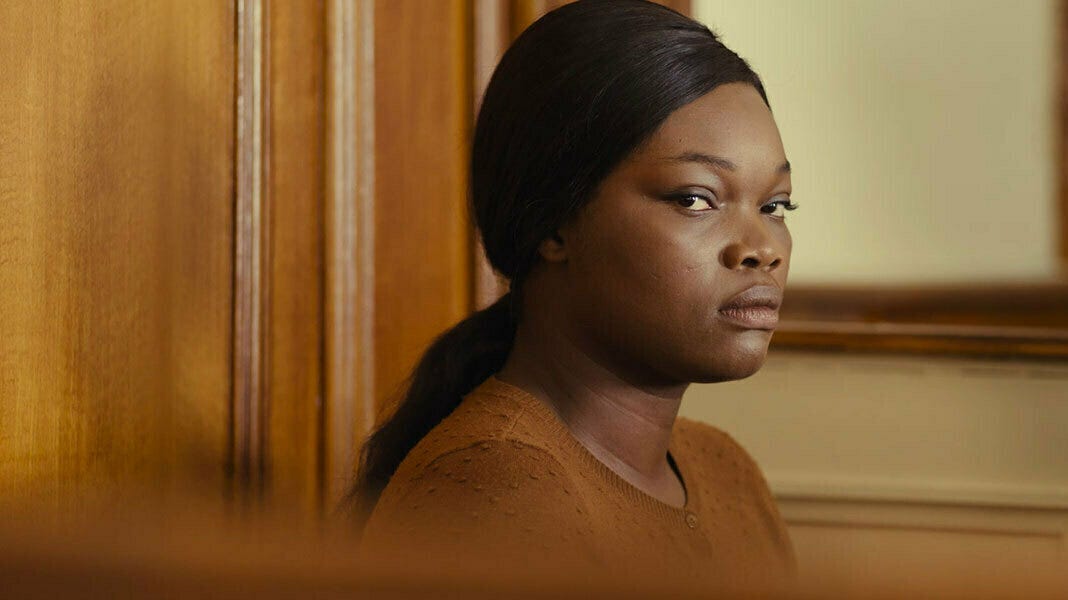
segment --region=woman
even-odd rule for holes
[[[366,442],[351,499],[365,525],[365,542],[374,546],[404,540],[425,555],[442,559],[480,555],[500,560],[541,561],[726,582],[777,576],[793,569],[790,541],[758,468],[740,446],[716,428],[676,416],[683,393],[691,382],[717,382],[748,377],[764,362],[787,274],[792,241],[782,216],[792,209],[789,166],[759,77],[704,26],[661,6],[640,0],[581,0],[550,12],[525,31],[504,55],[486,90],[476,126],[471,163],[472,207],[490,264],[511,282],[509,294],[442,334],[424,355],[396,412]]]

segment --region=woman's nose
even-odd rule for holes
[[[784,262],[784,252],[764,227],[753,228],[744,235],[724,248],[721,254],[721,263],[730,270],[749,269],[755,269],[772,272]]]

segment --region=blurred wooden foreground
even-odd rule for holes
[[[502,564],[467,563],[448,567],[414,548],[402,563],[389,563],[361,552],[341,523],[308,526],[281,514],[242,511],[239,515],[198,499],[178,504],[124,505],[95,511],[91,519],[78,522],[29,510],[7,513],[0,523],[0,596],[7,598],[175,598],[198,597],[243,598],[680,598],[738,597],[827,598],[1068,598],[1068,572],[1055,563],[1007,562],[995,570],[969,571],[958,564],[936,563],[902,572],[872,571],[855,574],[847,580],[817,572],[803,572],[796,588],[773,594],[733,589],[694,589],[679,581],[605,579],[589,572],[571,572],[565,566],[539,567],[536,561],[516,569]]]

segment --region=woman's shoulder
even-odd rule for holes
[[[539,415],[526,405],[527,399],[502,393],[493,385],[481,386],[465,398],[453,413],[427,434],[402,462],[381,495],[364,532],[365,543],[374,545],[397,539],[446,552],[478,553],[520,559],[549,541],[543,536],[551,534],[558,543],[562,538],[576,543],[589,537],[591,530],[585,517],[588,513],[579,489],[552,443],[552,436],[540,432]],[[581,543],[572,550],[591,556]]]
[[[577,486],[545,440],[539,440],[521,403],[480,391],[465,398],[457,409],[412,449],[384,489],[364,530],[363,545],[383,552],[398,551],[400,556],[410,556],[409,549],[417,549],[429,559],[445,564],[516,563],[525,564],[538,559],[562,559],[579,564],[595,564],[598,556],[589,543],[592,531],[586,520],[588,511]]]
[[[676,421],[673,431],[673,446],[690,469],[696,472],[699,478],[706,482],[705,487],[711,487],[722,490],[727,483],[738,492],[751,493],[763,496],[771,496],[759,464],[748,451],[731,435],[719,428],[704,422],[679,416]]]
[[[533,462],[558,460],[562,451],[555,425],[535,399],[491,377],[465,396],[457,408],[418,442],[399,467],[395,476],[408,476],[455,456],[467,457],[466,463],[475,462],[474,456],[495,460],[487,461],[496,468]],[[511,460],[506,464],[499,462],[506,454]]]
[[[730,465],[745,470],[759,471],[756,461],[744,447],[733,437],[722,429],[708,423],[684,417],[678,417],[673,428],[673,446],[683,453],[694,458],[698,466],[713,467],[719,471]]]

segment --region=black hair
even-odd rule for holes
[[[767,103],[763,84],[745,61],[727,47],[705,26],[664,6],[643,0],[578,0],[545,14],[519,36],[502,57],[486,89],[477,118],[470,161],[470,205],[491,266],[510,281],[510,291],[490,307],[473,314],[436,338],[414,369],[405,392],[393,415],[376,429],[362,448],[357,478],[346,500],[360,523],[368,517],[380,493],[410,450],[460,403],[462,398],[504,365],[515,339],[523,281],[538,259],[538,245],[576,214],[609,172],[648,138],[671,113],[723,84],[741,82],[753,85]]]

